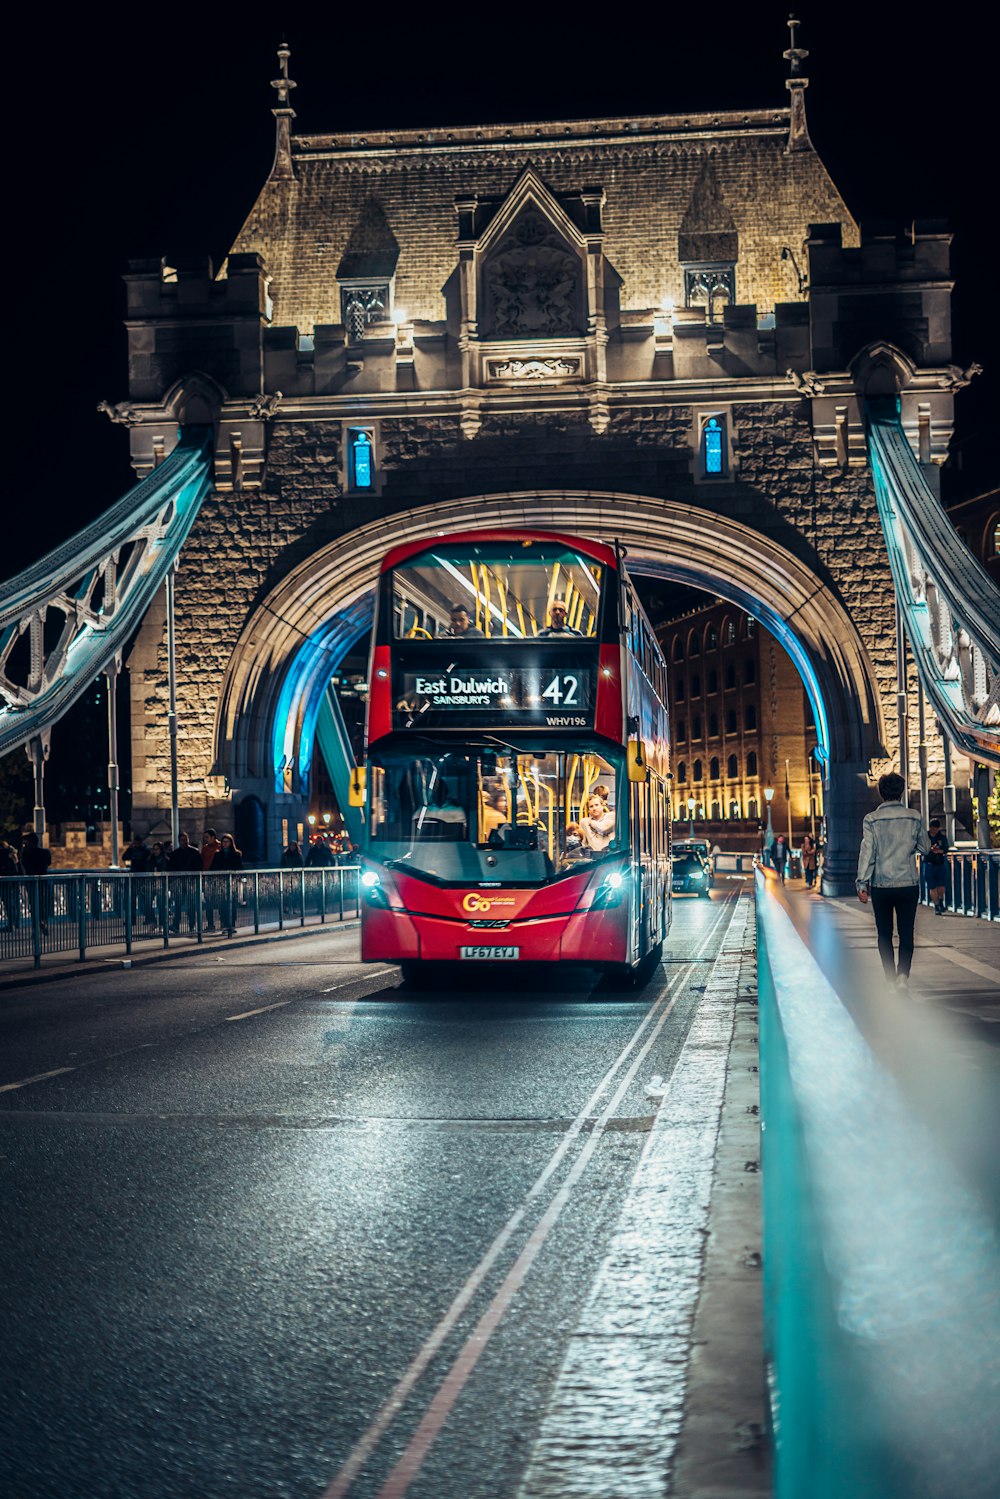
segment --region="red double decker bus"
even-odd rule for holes
[[[398,962],[412,979],[434,964],[579,961],[635,978],[658,962],[670,920],[669,735],[665,662],[616,547],[569,536],[514,529],[465,533],[397,548],[383,562],[377,596],[367,728],[367,817],[362,910],[362,959]]]

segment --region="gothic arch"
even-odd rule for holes
[[[855,823],[869,804],[865,776],[869,760],[884,756],[882,714],[871,662],[850,616],[830,588],[801,561],[771,539],[725,517],[713,516],[709,526],[702,511],[679,502],[606,492],[534,491],[529,493],[474,496],[433,504],[372,522],[332,542],[292,570],[258,607],[242,632],[225,676],[216,720],[216,770],[236,786],[295,792],[309,772],[315,726],[323,692],[338,662],[368,626],[374,582],[381,559],[391,547],[410,540],[431,540],[466,528],[512,526],[620,540],[634,571],[706,590],[757,616],[780,640],[797,665],[813,706],[820,744],[829,758],[830,806],[846,805],[844,845],[856,859]],[[833,857],[835,840],[831,830],[828,851]]]

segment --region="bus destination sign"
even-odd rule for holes
[[[468,667],[463,664],[425,671],[402,672],[402,694],[396,705],[397,719],[408,727],[456,719],[466,714],[478,720],[485,716],[503,721],[511,718],[556,727],[583,727],[593,720],[593,672],[587,668]]]

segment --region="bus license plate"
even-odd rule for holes
[[[518,960],[520,956],[520,947],[508,946],[462,946],[459,952],[460,959],[467,960],[484,960],[489,961]]]

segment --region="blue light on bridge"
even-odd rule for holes
[[[363,429],[351,429],[349,440],[351,476],[351,487],[355,489],[370,489],[373,485],[373,444],[371,434]]]
[[[703,430],[704,469],[705,474],[723,474],[722,438],[723,434],[722,428],[717,418],[711,416],[705,424]]]

